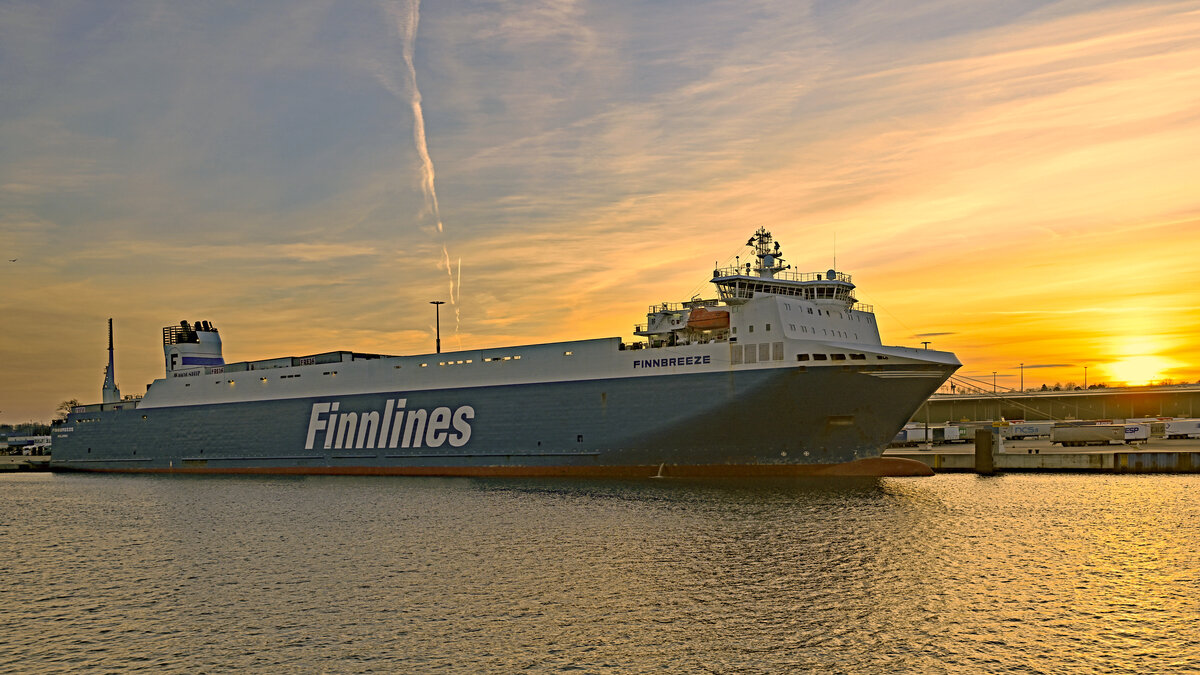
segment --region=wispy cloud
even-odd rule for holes
[[[187,313],[228,325],[231,343],[257,357],[367,344],[377,351],[418,350],[427,346],[428,299],[452,300],[463,346],[627,333],[647,304],[708,291],[705,270],[733,255],[757,225],[772,227],[798,270],[827,269],[837,231],[838,264],[854,274],[861,298],[876,305],[886,341],[934,337],[974,367],[1036,360],[1047,378],[1071,364],[1151,348],[1115,340],[1140,331],[1162,337],[1153,348],[1179,362],[1200,351],[1192,316],[1200,303],[1200,198],[1193,187],[1200,161],[1200,5],[1194,2],[846,2],[635,2],[612,5],[568,1],[340,4],[318,0],[222,5],[145,1],[134,5],[12,2],[0,7],[0,148],[0,247],[20,249],[22,273],[0,270],[0,314],[34,311],[50,335],[85,341],[92,335],[77,326],[123,315],[123,334],[154,336],[164,314]],[[86,359],[64,367],[54,385],[25,398],[49,403],[93,390],[95,369]],[[62,340],[0,338],[0,350],[38,368],[61,362]],[[149,380],[161,368],[153,343],[121,359],[123,383]],[[0,391],[13,391],[34,371],[9,371]],[[1128,312],[1157,322],[1151,328],[1123,320]],[[58,344],[53,355],[30,343]]]

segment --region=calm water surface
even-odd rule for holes
[[[1200,476],[944,475],[928,478],[827,482],[587,481],[367,478],[211,478],[12,474],[0,476],[0,672],[556,672],[826,672],[1151,673],[1200,672]]]

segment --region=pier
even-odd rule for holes
[[[1061,447],[1043,438],[1026,440],[1005,440],[1002,452],[988,444],[986,448],[979,443],[935,446],[929,450],[914,448],[895,448],[885,451],[884,456],[911,459],[926,463],[935,473],[958,472],[998,473],[1011,472],[1080,472],[1132,474],[1200,473],[1200,439],[1173,440],[1153,439],[1146,443],[1094,446],[1086,449]]]
[[[934,394],[911,418],[911,426],[965,425],[968,430],[998,420],[1047,420],[1057,422],[1089,420],[1121,422],[1128,418],[1193,418],[1200,414],[1200,383],[1156,386],[1031,391],[978,391]],[[1145,441],[1065,448],[1046,437],[1004,440],[1003,447],[984,447],[982,439],[965,438],[963,442],[927,446],[923,443],[886,450],[883,456],[913,459],[927,464],[936,472],[977,472],[981,474],[1016,472],[1200,473],[1200,438],[1172,439],[1153,436]],[[993,444],[995,437],[985,434]]]
[[[1014,391],[942,393],[934,394],[911,419],[915,422],[922,422],[927,418],[935,422],[1004,419],[1110,419],[1167,416],[1181,418],[1200,417],[1200,384],[1184,384],[1135,387],[1111,387],[1053,391]]]
[[[0,455],[0,473],[8,472],[31,471],[48,471],[51,458],[51,455],[38,455],[28,456],[16,455],[12,456],[6,455]]]

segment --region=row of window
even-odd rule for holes
[[[841,353],[826,354],[820,353],[816,353],[810,354],[804,353],[802,354],[797,354],[797,361],[824,361],[828,360],[839,361],[846,361],[848,356],[850,360],[867,360],[866,354],[856,353],[847,354]],[[889,356],[876,354],[875,357],[878,360],[886,360]]]
[[[862,313],[856,314],[849,312],[845,313],[838,311],[837,313],[840,319],[850,319],[861,322],[863,315]],[[823,314],[832,317],[832,312],[828,310],[817,309],[816,314]],[[793,309],[789,303],[784,303],[785,309],[789,311]],[[872,315],[866,315],[868,324],[873,320]],[[813,308],[807,308],[807,314],[813,314]],[[798,311],[805,308],[797,308]]]
[[[736,365],[772,361],[782,361],[784,357],[784,342],[775,342],[773,343],[765,343],[741,345],[735,343],[730,345],[730,351],[731,365]]]
[[[783,284],[759,283],[737,281],[718,284],[718,290],[722,297],[749,298],[753,297],[755,293],[767,293],[776,295],[797,296],[809,299],[847,299],[851,296],[849,289],[843,286],[815,286],[797,287]]]
[[[487,357],[482,360],[485,362],[494,362],[514,360],[521,360],[521,355]],[[473,359],[464,359],[466,360],[448,361],[444,361],[437,363],[440,366],[470,364],[473,363]],[[279,379],[299,378],[303,374],[297,373],[296,374],[280,375]],[[321,374],[328,376],[335,376],[339,373],[336,371],[325,371]],[[420,363],[419,367],[427,367],[429,363]],[[397,364],[393,367],[400,370],[403,365]],[[566,351],[564,355],[570,356],[574,352]],[[267,377],[260,378],[263,383],[267,382]],[[228,384],[233,385],[234,380],[227,380]],[[217,380],[214,384],[221,384],[223,381]],[[190,387],[192,383],[185,383],[185,387]]]
[[[824,335],[829,336],[840,337],[849,339],[851,336],[850,332],[833,329],[822,329]],[[794,332],[798,330],[803,333],[810,333],[814,335],[816,334],[816,328],[800,325],[799,330],[795,324],[789,324],[789,328]],[[858,340],[858,336],[857,333],[853,333],[853,339]]]

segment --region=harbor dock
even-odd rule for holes
[[[0,473],[8,472],[29,471],[48,471],[51,458],[51,455],[41,455],[27,456],[15,455],[11,456],[7,455],[0,455]]]
[[[1129,474],[1182,473],[1200,473],[1200,439],[1152,439],[1146,443],[1064,448],[1042,438],[1023,440],[1005,440],[1002,452],[987,442],[987,448],[980,447],[980,443],[970,444],[938,445],[927,451],[918,447],[895,448],[885,451],[884,456],[912,459],[926,463],[935,473],[958,472],[998,473],[1009,472],[1084,472]]]

